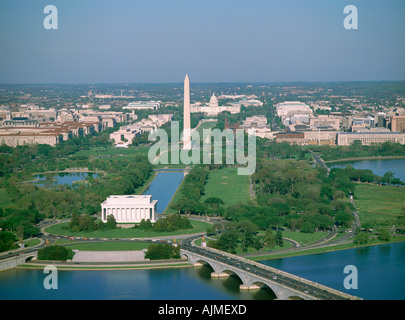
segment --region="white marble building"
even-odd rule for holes
[[[108,215],[113,215],[117,223],[140,223],[142,219],[148,220],[148,219],[152,222],[156,222],[158,218],[156,208],[157,200],[152,200],[152,195],[111,195],[101,204],[102,212],[102,221],[106,223]]]

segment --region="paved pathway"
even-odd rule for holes
[[[145,254],[141,249],[136,251],[78,251],[74,256],[72,260],[74,262],[112,262],[110,261],[119,262],[126,262],[141,261],[145,261]]]

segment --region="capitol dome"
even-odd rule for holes
[[[216,96],[214,95],[216,94],[213,94],[210,99],[209,106],[210,107],[218,107],[218,100]]]

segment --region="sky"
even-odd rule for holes
[[[264,82],[329,81],[378,81],[405,80],[405,18],[405,0],[173,0],[0,0],[0,83],[181,83],[188,72],[191,82]],[[343,22],[348,15],[343,12],[346,5],[355,5],[358,11],[358,30],[345,30]],[[49,15],[43,12],[46,5],[53,5],[57,8],[58,30],[46,30],[43,21]]]

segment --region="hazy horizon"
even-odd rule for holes
[[[196,85],[201,84],[261,84],[299,84],[336,83],[367,83],[390,82],[405,82],[405,78],[404,80],[347,80],[339,81],[341,80],[321,81],[259,81],[255,82],[251,81],[207,81],[191,82]],[[40,85],[135,85],[139,84],[146,85],[162,85],[179,84],[183,85],[184,81],[180,81],[176,82],[80,82],[73,82],[69,83],[67,82],[31,83],[0,83],[0,85]]]
[[[154,0],[145,1],[135,0],[85,0],[55,1],[3,0],[0,4],[0,84],[86,84],[145,83],[156,84],[181,83],[188,72],[191,83],[274,83],[403,81],[405,77],[405,61],[402,56],[405,51],[405,0],[354,0],[348,1],[298,0],[224,0],[220,1]],[[346,30],[342,24],[346,16],[342,10],[350,4],[358,8],[358,30]],[[43,11],[48,4],[56,6],[58,13],[58,30],[45,30],[43,23],[47,15]]]

